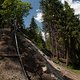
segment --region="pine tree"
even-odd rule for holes
[[[45,42],[44,41],[42,37],[41,31],[39,31],[38,26],[35,21],[34,17],[32,17],[30,25],[31,26],[27,28],[25,32],[27,36],[28,36],[30,40],[34,42],[36,45],[37,47],[38,45],[38,48],[42,50],[46,48]]]
[[[65,57],[66,59],[66,65],[70,64],[68,63],[71,62],[73,66],[75,65],[79,66],[80,62],[80,55],[79,53],[80,49],[79,44],[80,46],[80,40],[79,42],[80,36],[80,21],[78,17],[74,14],[74,10],[71,8],[70,7],[66,1],[64,5],[63,6],[59,0],[41,0],[41,8],[44,15],[43,16],[44,20],[43,25],[45,26],[43,26],[46,33],[49,33],[51,48],[53,53],[55,53],[54,55],[58,56],[56,57],[59,58],[59,53],[61,48],[62,51],[66,51],[64,52],[66,53],[62,52],[61,53],[60,57],[62,58]],[[61,56],[62,55],[64,56]]]
[[[50,37],[51,51],[54,55],[59,55],[58,54],[58,45],[57,40],[58,42],[57,38],[58,40],[58,29],[60,25],[61,19],[60,21],[62,11],[63,9],[63,5],[61,4],[62,3],[57,0],[42,0],[41,3],[41,8],[43,12],[44,16],[43,14],[44,22],[43,21],[45,32],[48,32]],[[54,53],[55,53],[56,54],[54,54]]]
[[[38,27],[35,21],[34,17],[32,17],[29,29],[29,34],[30,40],[31,38],[33,42],[37,42],[37,37],[38,31]]]

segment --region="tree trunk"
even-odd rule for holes
[[[56,51],[55,55],[56,53],[56,58],[59,59],[58,47],[57,38],[55,36],[55,53]]]
[[[54,49],[53,44],[54,46],[53,37],[53,33],[52,26],[51,23],[49,28],[50,30],[49,31],[50,35],[50,39],[51,49],[52,54],[53,52],[53,58],[55,54],[54,53]]]
[[[69,57],[68,48],[66,48],[66,66],[68,66],[69,62]]]

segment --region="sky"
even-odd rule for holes
[[[63,0],[62,1],[64,4],[64,1],[67,1],[71,7],[72,8],[74,9],[75,13],[76,14],[80,14],[80,0]]]
[[[31,3],[32,5],[33,10],[32,8],[29,13],[31,13],[26,17],[24,17],[24,23],[25,27],[29,27],[30,21],[31,23],[31,19],[34,15],[35,20],[39,27],[40,29],[42,27],[42,23],[41,22],[43,21],[42,17],[42,13],[39,8],[40,8],[40,2],[39,4],[40,0],[23,0],[21,1],[26,1]],[[71,7],[72,8],[74,8],[75,12],[75,14],[80,14],[80,0],[61,0],[62,3],[64,3],[64,1],[67,1]]]
[[[32,8],[29,13],[31,13],[26,17],[24,17],[24,23],[26,27],[29,27],[31,20],[31,19],[34,15],[35,20],[39,27],[43,26],[42,25],[41,23],[42,21],[42,17],[41,19],[42,14],[39,8],[40,8],[40,0],[21,0],[23,1],[27,2],[26,1],[31,3],[32,7]]]

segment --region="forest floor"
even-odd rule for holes
[[[0,80],[26,80],[24,75],[22,71],[22,68],[19,61],[18,57],[13,57],[16,56],[17,56],[16,51],[16,49],[11,43],[12,40],[10,36],[10,32],[7,30],[3,30],[5,31],[1,30],[0,33]],[[3,57],[6,56],[8,57]],[[4,31],[4,35],[3,33]]]
[[[71,79],[72,80],[80,80],[80,73],[77,73],[67,68],[57,64],[52,61],[48,59],[46,60],[55,68],[62,73],[63,77],[65,76]],[[65,80],[65,79],[64,78],[64,80]]]
[[[6,30],[2,30],[1,32],[0,30],[0,80],[29,80],[25,78],[27,77],[25,77],[23,72],[22,69],[18,56],[16,52],[16,49],[14,40],[13,36],[10,32]],[[44,65],[45,63],[43,57],[42,59],[42,55],[41,58],[39,53],[31,43],[24,37],[19,34],[18,35],[19,42],[21,42],[19,45],[21,53],[21,55],[20,53],[23,63],[24,68],[25,66],[25,71],[27,72],[30,77],[31,80],[41,80],[41,78],[44,80],[56,80],[55,78],[50,75],[51,74],[47,72],[43,72],[42,68],[46,66]]]
[[[11,59],[7,58],[3,58],[5,59],[0,60],[0,80],[25,80],[25,77],[22,71],[22,69],[19,63],[18,59],[11,58],[13,59],[9,58]]]
[[[0,57],[0,80],[25,80],[25,77],[22,71],[22,69],[18,59],[10,58],[6,58],[6,57],[4,58]],[[30,43],[27,39],[27,43],[25,38],[24,40],[22,36],[21,38],[20,36],[20,38],[23,39],[23,40],[23,42],[25,40],[24,47],[26,48],[22,48],[27,50],[23,52],[26,52],[26,57],[28,58],[26,58],[28,62],[29,63],[30,61],[30,64],[27,64],[26,62],[27,69],[26,67],[27,70],[29,68],[31,70],[34,68],[36,68],[31,65],[33,65],[32,62],[35,58],[35,60],[39,62],[36,63],[44,64],[44,60],[42,59],[42,55],[40,59],[40,56],[39,52],[37,49],[36,51],[33,45],[32,47],[31,41]],[[11,43],[13,42],[11,38],[5,34],[1,34],[3,35],[0,35],[0,55],[3,56],[1,55],[5,56],[9,56],[7,55],[11,56],[15,55],[16,57],[16,50],[14,46],[13,47]],[[69,70],[68,69],[58,65],[54,63],[46,57],[44,58],[49,62],[53,69],[50,69],[54,71],[53,72],[57,73],[59,70],[62,74],[62,77],[64,78],[64,76],[66,76],[70,78],[71,79],[63,79],[64,80],[80,80],[80,74],[77,74]],[[43,80],[57,80],[53,77],[51,77],[51,75],[46,73],[45,72],[42,76]],[[33,80],[40,80],[36,78],[38,77],[36,76],[35,75],[36,79]],[[31,73],[31,75],[33,79],[33,75]],[[54,69],[54,68],[57,70],[56,72]],[[32,58],[33,60],[31,60]],[[9,33],[8,34],[9,36]]]

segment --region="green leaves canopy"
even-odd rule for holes
[[[78,17],[74,14],[74,10],[71,8],[70,7],[66,1],[64,5],[59,1],[61,0],[41,0],[41,8],[44,15],[43,16],[44,20],[43,25],[44,23],[44,28],[45,32],[48,32],[50,37],[51,50],[52,49],[56,49],[54,50],[52,50],[53,53],[58,53],[54,55],[56,55],[61,52],[59,51],[62,50],[60,56],[61,54],[64,55],[64,58],[65,56],[67,60],[70,59],[72,59],[69,61],[71,61],[73,65],[80,66],[79,63],[80,65],[80,46],[79,48],[80,44],[80,21]],[[65,52],[63,51],[64,49],[65,51]],[[54,51],[56,50],[56,52]],[[66,57],[65,55],[66,53]]]
[[[1,5],[0,13],[3,19],[3,22],[7,21],[5,22],[11,22],[12,19],[17,18],[18,21],[23,19],[23,17],[28,15],[29,13],[30,8],[31,10],[31,4],[27,2],[23,2],[20,0],[4,0],[2,4]]]

